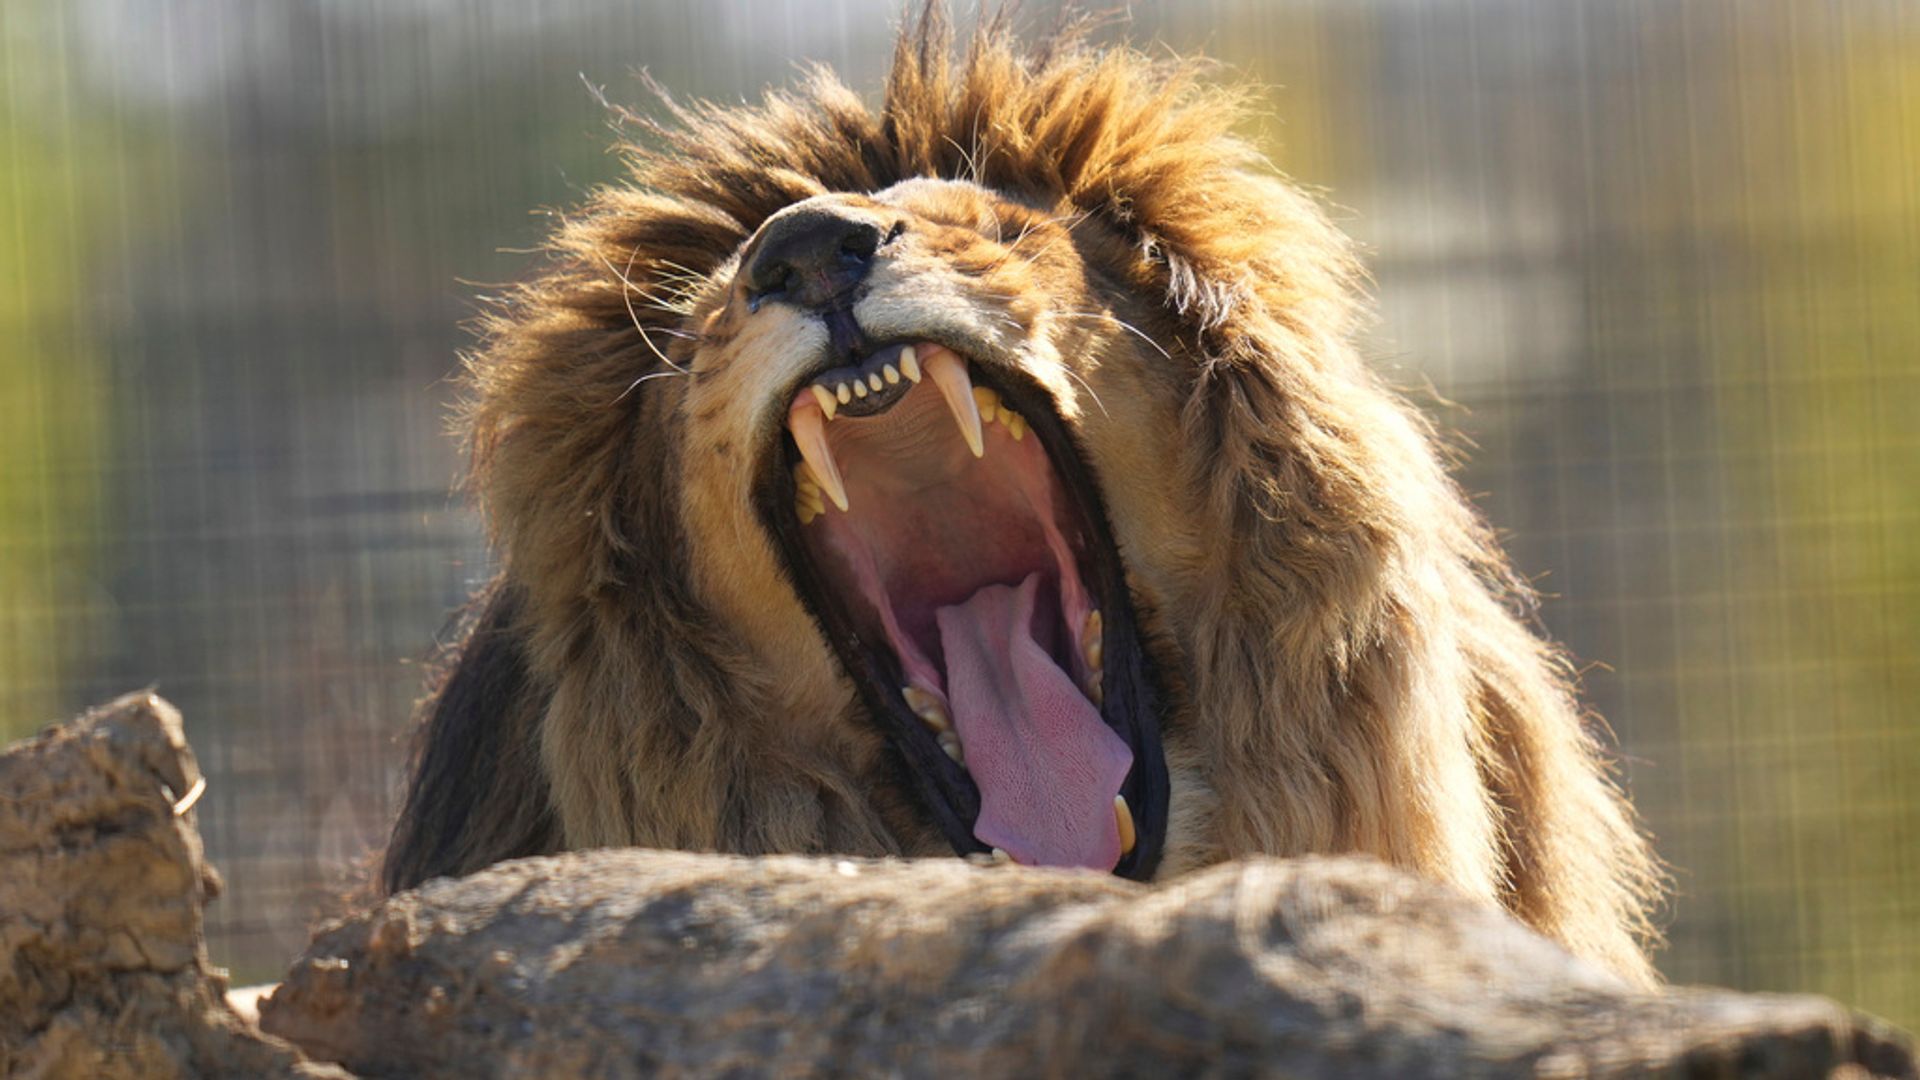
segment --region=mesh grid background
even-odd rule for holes
[[[1625,775],[1677,883],[1662,966],[1675,979],[1830,993],[1914,1027],[1920,1010],[1920,302],[1920,9],[1909,3],[1706,0],[1134,4],[1131,38],[1213,56],[1267,88],[1256,129],[1279,166],[1326,196],[1368,252],[1381,312],[1367,348],[1468,451],[1460,475],[1545,596],[1541,621],[1584,662],[1586,697],[1619,737]],[[274,978],[391,814],[408,715],[434,635],[488,566],[477,524],[450,490],[460,463],[442,427],[473,298],[528,271],[546,216],[618,174],[588,83],[643,105],[632,70],[643,67],[684,96],[749,99],[814,58],[870,93],[882,72],[895,12],[890,3],[254,3],[243,0],[0,1],[0,732],[12,736],[124,690],[153,684],[182,707],[210,780],[201,825],[231,888],[209,914],[214,956],[243,979]]]

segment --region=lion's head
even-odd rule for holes
[[[632,179],[600,192],[556,233],[553,263],[490,319],[468,372],[474,474],[504,566],[429,708],[414,784],[386,864],[389,889],[524,853],[607,844],[866,854],[1000,853],[1014,861],[1160,876],[1241,853],[1370,852],[1509,907],[1551,935],[1636,977],[1652,863],[1572,706],[1557,657],[1507,609],[1517,591],[1487,533],[1444,472],[1426,425],[1360,363],[1349,340],[1357,293],[1349,249],[1317,208],[1233,133],[1239,101],[1191,64],[1090,47],[1071,29],[1026,52],[996,23],[953,65],[937,8],[904,34],[877,111],[822,72],[758,107],[672,106],[625,147]]]

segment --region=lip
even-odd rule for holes
[[[1100,674],[1099,716],[1131,748],[1135,762],[1119,789],[1132,813],[1137,839],[1112,868],[1115,875],[1144,881],[1157,869],[1165,839],[1170,786],[1161,738],[1158,705],[1160,697],[1145,651],[1120,552],[1085,454],[1041,387],[1017,371],[954,348],[969,364],[975,384],[992,390],[1029,422],[1097,555],[1084,560],[1081,581],[1104,618],[1105,665]],[[974,778],[931,737],[904,696],[898,658],[865,637],[844,603],[825,602],[835,591],[821,568],[809,557],[801,523],[794,511],[799,450],[785,431],[775,427],[763,447],[753,496],[759,518],[774,540],[782,569],[853,683],[863,704],[895,752],[899,777],[914,792],[957,855],[988,854],[991,849],[973,835],[983,798]],[[842,416],[863,417],[886,411],[911,389],[909,379],[888,380],[883,372],[908,343],[939,339],[921,337],[892,340],[857,357],[829,356],[782,391],[786,401],[823,383],[849,385],[848,402],[836,404]],[[850,391],[855,376],[868,381],[865,399]],[[882,386],[875,391],[871,379],[878,372]]]

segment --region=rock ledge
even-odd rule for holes
[[[1916,1075],[1902,1034],[1823,999],[1691,990],[1645,993],[1574,957],[1506,916],[1367,859],[1249,860],[1151,888],[1087,873],[976,866],[952,859],[915,862],[733,857],[645,851],[604,851],[507,863],[464,880],[434,882],[323,932],[263,1009],[263,1025],[316,1055],[366,1072],[428,1076],[857,1075],[1271,1075],[1325,1077],[1679,1075],[1800,1078]]]

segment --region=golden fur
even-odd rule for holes
[[[893,327],[969,339],[1048,389],[1099,481],[1166,702],[1163,729],[1174,794],[1161,876],[1246,853],[1368,852],[1510,909],[1577,952],[1643,981],[1655,865],[1570,695],[1564,660],[1522,624],[1528,597],[1442,464],[1427,424],[1362,365],[1351,343],[1360,275],[1344,238],[1232,130],[1242,117],[1240,95],[1208,85],[1199,65],[1092,47],[1072,28],[1025,52],[997,21],[976,34],[958,64],[937,7],[903,34],[877,110],[822,71],[757,107],[677,106],[624,147],[632,178],[599,193],[554,236],[552,264],[490,319],[468,375],[473,477],[505,568],[439,704],[442,715],[428,722],[417,780],[388,857],[388,888],[538,850],[629,844],[732,851],[951,854],[886,768],[886,748],[786,577],[750,502],[756,450],[779,425],[797,357],[824,331],[795,313],[746,314],[734,279],[741,246],[779,209],[822,194],[908,216],[908,245],[877,274],[856,314],[878,339]]]

